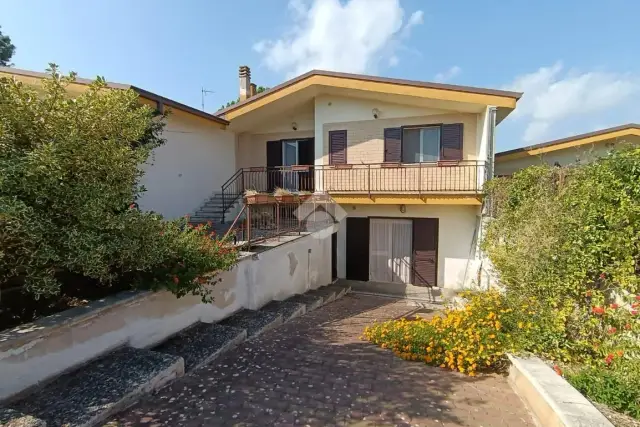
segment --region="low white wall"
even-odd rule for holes
[[[216,322],[243,308],[257,309],[273,299],[281,299],[331,283],[331,228],[298,238],[259,254],[244,256],[232,270],[221,275],[222,281],[215,286],[213,304],[202,304],[199,297],[189,296],[179,299],[167,292],[129,292],[92,303],[90,307],[82,307],[41,319],[35,323],[0,333],[0,399],[7,398],[75,366],[123,345],[129,345],[139,348],[152,346],[196,322]]]
[[[476,258],[476,239],[479,223],[476,217],[481,213],[478,206],[416,205],[406,205],[406,213],[401,213],[398,205],[341,205],[349,217],[378,217],[401,218],[439,218],[438,263],[437,286],[457,290],[471,287],[476,278],[479,263]],[[347,226],[346,218],[341,221],[341,225],[338,234],[338,277],[346,278],[346,265],[348,258],[346,251],[346,234]]]

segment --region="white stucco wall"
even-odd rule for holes
[[[104,303],[95,302],[92,311],[79,310],[60,313],[49,318],[41,319],[34,324],[0,332],[0,401],[73,367],[124,345],[140,348],[153,346],[194,323],[200,321],[209,323],[219,321],[242,308],[257,309],[274,299],[285,299],[291,295],[329,284],[331,280],[331,234],[337,226],[302,237],[256,255],[244,257],[232,270],[221,274],[222,281],[215,285],[212,304],[202,304],[199,297],[189,296],[179,299],[167,292],[151,292],[122,294]]]
[[[515,159],[501,160],[497,157],[495,175],[510,175],[517,171],[533,165],[538,165],[544,163],[553,165],[557,162],[563,166],[579,162],[586,163],[603,156],[620,144],[640,144],[640,137],[630,136],[620,140],[607,140],[592,144],[583,145],[550,152],[539,155],[520,158]]]
[[[478,265],[476,258],[475,237],[479,224],[478,217],[480,211],[478,206],[462,206],[432,205],[428,206],[414,205],[406,205],[406,213],[401,213],[398,205],[341,205],[350,217],[424,218],[439,218],[437,286],[452,289],[461,289],[471,287]],[[347,224],[346,218],[341,222],[338,234],[338,277],[346,278],[346,265],[348,258],[346,251],[346,236]]]
[[[215,191],[220,191],[221,185],[236,171],[235,146],[235,136],[233,132],[221,129],[215,124],[209,121],[174,109],[169,116],[163,136],[166,140],[165,144],[155,150],[152,157],[146,166],[142,182],[147,189],[138,202],[141,209],[155,211],[169,218],[176,218],[192,212]]]

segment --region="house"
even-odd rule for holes
[[[495,172],[497,176],[510,176],[515,172],[529,166],[544,163],[552,165],[564,165],[590,161],[605,154],[614,147],[621,144],[640,144],[640,124],[629,123],[624,125],[608,128],[555,140],[545,142],[531,146],[496,153],[495,159],[496,163]]]
[[[483,211],[482,186],[494,173],[494,129],[515,107],[521,93],[489,89],[313,70],[256,95],[249,67],[242,66],[239,73],[240,102],[211,115],[132,86],[126,86],[140,93],[141,102],[172,110],[165,134],[168,143],[158,149],[145,177],[147,190],[139,206],[173,217],[196,211],[193,218],[232,221],[239,210],[245,190],[271,191],[277,187],[327,194],[342,208],[344,215],[333,241],[336,276],[348,279],[379,282],[392,286],[416,285],[455,289],[470,285],[478,276],[480,257],[477,246],[481,230]],[[32,73],[3,68],[0,72],[28,76]]]

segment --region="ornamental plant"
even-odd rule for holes
[[[63,77],[52,63],[48,78],[37,88],[9,78],[0,78],[0,225],[0,288],[19,286],[35,298],[59,294],[61,286],[60,278],[70,275],[90,278],[104,286],[125,282],[137,287],[167,288],[180,296],[188,293],[208,296],[207,283],[215,281],[215,272],[230,268],[235,261],[235,254],[204,228],[194,229],[188,227],[185,219],[166,221],[154,213],[138,211],[135,203],[145,189],[140,182],[144,172],[143,166],[154,149],[164,143],[162,136],[164,116],[139,102],[138,95],[131,90],[108,89],[103,78],[98,78],[76,95],[67,91],[75,79],[74,73]]]
[[[407,360],[419,360],[431,365],[461,372],[474,377],[478,371],[490,369],[499,369],[505,365],[506,359],[505,352],[513,346],[513,337],[504,327],[503,318],[513,311],[506,304],[502,295],[496,291],[477,294],[465,294],[469,299],[464,309],[447,308],[442,315],[436,315],[430,319],[422,319],[412,320],[402,319],[373,324],[365,329],[363,338],[381,347],[390,349],[400,357]],[[523,328],[529,329],[533,326],[527,323]]]

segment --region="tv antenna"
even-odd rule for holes
[[[203,111],[205,111],[205,97],[207,94],[211,94],[215,93],[215,91],[204,89],[206,88],[202,87],[201,92],[202,110]]]

